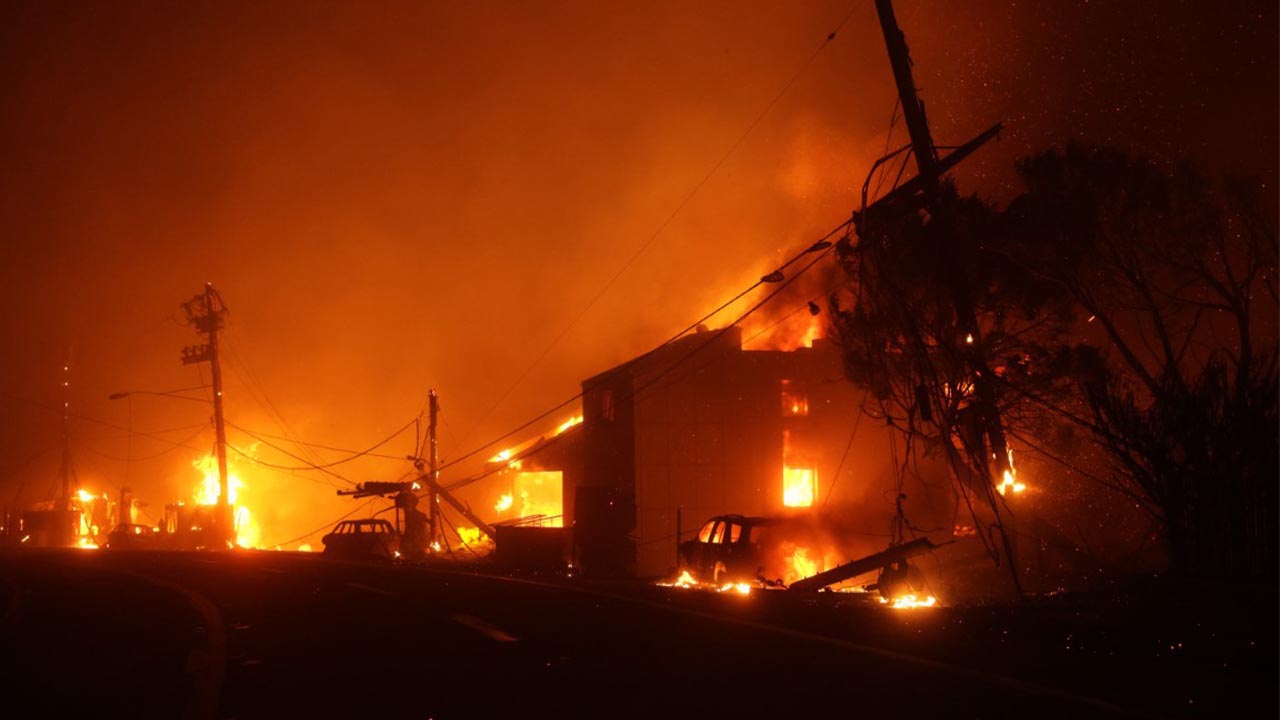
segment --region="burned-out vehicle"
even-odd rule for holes
[[[825,569],[815,561],[798,577],[793,574],[783,582],[776,567],[780,550],[794,552],[799,548],[816,548],[822,545],[813,524],[800,517],[753,517],[731,514],[712,517],[700,528],[695,538],[679,544],[680,570],[690,572],[698,582],[715,584],[759,582],[767,586],[782,587],[800,591],[817,591],[864,574],[880,571],[876,582],[866,587],[879,591],[884,598],[894,598],[924,588],[924,576],[908,562],[912,557],[938,549],[927,537],[894,544],[882,550]],[[775,567],[767,567],[772,557]]]
[[[380,519],[360,519],[343,521],[337,524],[332,532],[323,537],[324,555],[337,558],[355,560],[389,561],[398,556],[400,536],[388,521]]]
[[[712,517],[699,530],[694,539],[679,544],[679,553],[681,568],[689,571],[702,582],[750,582],[756,580],[763,567],[765,544],[783,532],[790,534],[805,533],[802,524],[790,519],[727,514]]]

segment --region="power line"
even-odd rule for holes
[[[868,393],[864,391],[863,397],[859,404],[859,411],[848,440],[845,450],[834,474],[823,501],[823,507],[825,508],[831,496],[832,492],[847,459],[857,432],[863,418],[866,414],[863,409]]]
[[[342,488],[330,480],[323,480],[304,475],[297,475],[293,473],[294,468],[272,464],[259,459],[247,452],[230,443],[226,443],[226,446],[242,457],[257,465],[270,469],[282,471],[289,471],[290,477],[298,477],[317,484],[322,484],[335,489],[341,490]]]
[[[847,229],[852,223],[851,219],[839,224],[787,260],[774,271],[682,329],[657,346],[632,359],[629,363],[637,363],[666,347],[734,304],[744,296],[766,283],[766,278],[772,279],[810,253],[822,251],[821,260],[830,250],[829,239]],[[441,465],[439,470],[447,469],[475,455],[542,420],[582,397],[579,392],[517,427]],[[780,287],[751,309],[720,331],[721,333],[737,324],[775,296],[811,267],[813,262],[782,283]]]
[[[348,518],[365,509],[379,498],[375,497],[363,504],[358,506],[353,510],[345,514],[333,521],[327,523],[312,531],[282,543],[274,543],[275,547],[287,546],[310,537],[320,532],[329,528],[339,522]]]
[[[248,435],[252,438],[276,450],[297,461],[308,464],[311,468],[323,472],[351,485],[356,485],[354,483],[343,476],[327,468],[312,464],[304,458],[298,456],[262,438],[257,436],[227,419],[227,424],[236,429]]]
[[[769,302],[830,253],[832,248],[824,248],[819,256],[783,282],[774,290],[728,325],[710,334],[709,338],[647,381],[630,392],[623,402],[633,399],[677,368],[711,345],[720,337]],[[499,467],[485,471],[477,475],[455,481],[445,486],[446,490],[454,490],[484,479],[505,469],[508,465],[504,464]],[[561,434],[548,439],[513,460],[522,460],[540,452],[553,445],[567,435]],[[828,238],[849,225],[853,221],[848,221],[830,232],[819,241],[785,264],[785,267],[795,262],[798,257],[812,251]],[[629,362],[628,364],[639,362],[671,342],[669,341]]]
[[[371,456],[372,451],[386,444],[405,432],[416,422],[416,418],[365,450],[357,451],[351,451],[352,455],[333,461],[315,464],[299,459],[307,465],[294,467],[271,465],[267,465],[276,469],[301,471],[308,470],[322,470],[356,460],[361,457]],[[261,441],[266,442],[257,437],[254,433],[232,423],[227,422],[237,429]],[[401,460],[408,459],[404,456],[379,456]]]
[[[481,416],[472,428],[478,427],[542,361],[616,283],[645,251],[655,242],[745,141],[819,55],[836,37],[838,33],[867,0],[861,0],[821,42],[703,177],[692,188],[658,227],[623,264],[605,284],[551,342]]]
[[[276,435],[259,430],[253,430],[241,429],[247,433],[252,433],[255,437],[258,436],[291,442],[303,446],[351,454],[360,454],[372,457],[395,460],[404,460],[407,456],[372,452],[333,446],[300,440],[295,440],[286,436]]]

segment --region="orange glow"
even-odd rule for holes
[[[583,415],[578,415],[571,418],[557,427],[555,434],[557,436],[583,422]]]
[[[880,598],[881,604],[885,604],[895,609],[905,609],[928,608],[937,606],[937,599],[932,595],[921,597],[912,594],[908,594],[891,600]]]
[[[551,527],[563,527],[563,473],[559,471],[530,471],[514,473],[511,480],[512,492],[501,496],[494,506],[495,511],[502,513],[510,513],[510,518],[523,518],[542,516],[541,525]]]
[[[774,316],[763,314],[748,319],[744,326],[744,337],[750,344],[753,349],[791,351],[801,348],[811,348],[816,340],[824,336],[820,318],[806,313],[797,313],[780,321]]]
[[[781,397],[782,401],[783,417],[803,417],[809,415],[809,408],[807,396],[801,393],[783,390]]]
[[[803,547],[797,547],[786,557],[783,572],[783,580],[785,584],[789,585],[797,581],[814,575],[819,572],[819,565],[817,560],[810,557],[809,550]]]
[[[487,539],[487,535],[475,527],[457,527],[456,531],[461,541],[466,545],[476,545]]]
[[[670,587],[690,588],[698,585],[698,583],[688,570],[682,570],[677,579],[669,583],[663,582],[657,583],[660,585]]]
[[[248,507],[239,504],[241,490],[246,487],[239,477],[228,465],[227,485],[228,489],[228,502],[232,509],[235,546],[246,548],[261,548],[261,530]],[[210,453],[192,462],[193,467],[201,472],[203,476],[195,494],[196,503],[205,506],[217,506],[221,492],[217,459]]]
[[[300,552],[313,552],[312,546],[308,543],[304,543],[299,546],[297,550]]]
[[[783,504],[788,507],[808,507],[813,506],[816,492],[816,470],[812,468],[800,468],[784,466],[783,471]]]
[[[728,583],[716,585],[708,583],[701,583],[693,576],[689,570],[683,569],[675,580],[667,581],[660,581],[654,584],[665,587],[674,587],[684,589],[692,589],[713,590],[720,593],[734,593],[740,595],[749,595],[754,587],[748,582]]]
[[[1008,469],[1004,471],[1002,480],[996,487],[997,491],[1004,497],[1010,492],[1016,495],[1023,492],[1028,488],[1025,484],[1017,479],[1017,471],[1014,465],[1013,458],[1013,451],[1010,447],[1007,452],[1008,462]]]

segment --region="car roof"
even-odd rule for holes
[[[727,521],[749,526],[770,525],[784,522],[785,518],[774,518],[759,516],[744,516],[740,514],[724,514],[714,516],[706,522],[719,521]]]

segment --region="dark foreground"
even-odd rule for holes
[[[1217,603],[1169,603],[1160,609],[1061,601],[1014,609],[966,608],[897,611],[880,607],[864,597],[756,591],[748,596],[626,585],[551,584],[423,568],[361,566],[304,554],[247,552],[219,554],[30,551],[0,555],[0,681],[4,708],[28,707],[32,716],[131,717],[437,717],[692,717],[841,715],[994,717],[1216,716],[1253,706],[1265,717],[1276,717],[1276,609],[1274,596]]]

